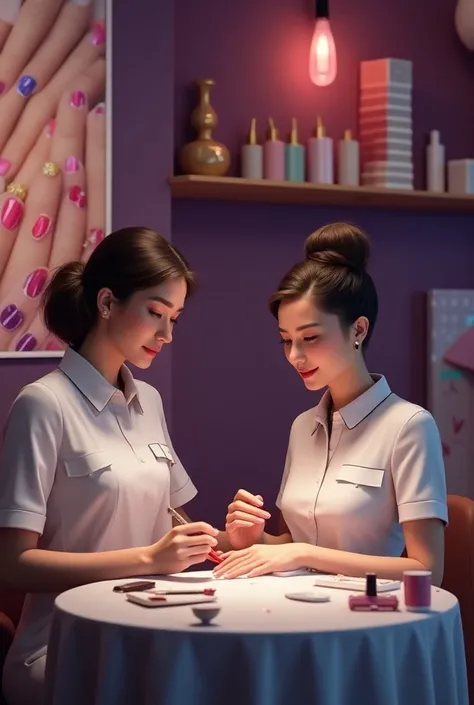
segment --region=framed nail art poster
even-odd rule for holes
[[[42,295],[51,275],[60,266],[72,260],[86,261],[107,232],[110,219],[110,117],[111,59],[107,39],[112,0],[43,0],[39,20],[37,0],[0,0],[0,357],[61,357],[65,346],[50,335],[43,323],[41,307]]]
[[[448,492],[474,498],[474,481],[472,471],[472,460],[474,456],[474,290],[431,290],[428,296],[428,407],[437,422],[442,442]]]

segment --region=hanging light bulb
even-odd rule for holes
[[[315,0],[315,10],[316,22],[310,49],[309,64],[310,79],[315,85],[322,86],[326,86],[330,84],[335,80],[337,73],[337,65],[336,48],[329,21],[329,0]]]

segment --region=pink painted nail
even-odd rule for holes
[[[93,46],[101,46],[105,44],[106,38],[105,24],[102,22],[94,22],[92,26],[91,39]]]
[[[44,288],[48,278],[48,268],[41,267],[33,271],[27,278],[24,284],[23,291],[26,296],[32,299],[36,298],[40,295]]]
[[[86,106],[86,96],[84,92],[79,90],[75,90],[71,95],[70,103],[72,107],[80,109]]]
[[[101,115],[105,114],[105,103],[100,103],[96,106],[95,111],[95,113]]]
[[[52,221],[50,217],[43,214],[38,217],[33,226],[32,230],[32,234],[35,239],[38,240],[42,238],[49,233],[51,226]]]
[[[9,230],[14,230],[20,223],[22,219],[24,211],[23,203],[20,200],[10,196],[3,204],[1,212],[1,221],[5,228]]]
[[[46,136],[48,137],[52,137],[53,133],[54,133],[56,121],[53,117],[48,123],[46,129]]]
[[[73,173],[78,171],[80,167],[80,163],[78,159],[73,156],[71,156],[66,159],[65,166],[65,172],[68,173]]]
[[[89,231],[89,234],[86,243],[91,245],[95,247],[103,241],[105,237],[105,233],[103,229],[99,228],[94,228]]]
[[[65,345],[55,338],[51,338],[53,339],[50,339],[45,348],[46,350],[55,351],[63,350]]]
[[[1,95],[5,92],[6,86],[5,82],[1,81],[0,82],[0,95]]]
[[[10,169],[11,163],[8,159],[2,158],[0,158],[0,176],[2,176],[6,175],[9,169]]]
[[[69,200],[75,204],[79,208],[84,208],[86,204],[86,197],[85,192],[81,188],[81,187],[76,185],[70,188],[69,193]]]

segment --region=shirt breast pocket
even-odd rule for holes
[[[156,442],[154,443],[150,443],[148,447],[151,451],[156,461],[164,461],[168,463],[169,467],[174,466],[175,462],[174,458],[168,445],[162,442]]]
[[[343,464],[339,470],[336,478],[336,482],[352,485],[355,487],[372,488],[381,488],[383,483],[385,471],[383,468],[372,467],[355,464]]]
[[[112,463],[107,453],[101,451],[97,451],[87,454],[73,457],[63,460],[67,476],[70,478],[80,478],[90,476],[110,470]]]

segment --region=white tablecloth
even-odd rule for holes
[[[310,575],[285,578],[271,576],[231,581],[214,581],[208,573],[189,573],[158,581],[156,587],[215,586],[221,611],[213,626],[202,627],[188,606],[152,609],[127,602],[123,594],[112,592],[113,582],[96,583],[68,591],[57,597],[47,661],[46,705],[360,705],[468,705],[463,639],[458,602],[450,593],[433,588],[432,612],[418,615],[404,610],[401,590],[399,613],[354,613],[347,608],[348,591],[332,589],[329,603],[302,603],[284,598],[285,593],[311,589],[315,578]]]

